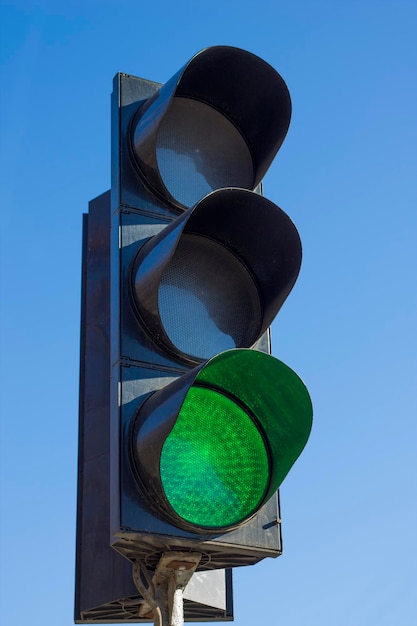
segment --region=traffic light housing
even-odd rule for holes
[[[287,366],[270,356],[269,326],[294,285],[301,265],[301,243],[295,226],[280,208],[260,194],[260,182],[284,139],[290,122],[291,106],[288,90],[279,74],[258,57],[238,49],[220,46],[201,51],[164,85],[120,73],[115,79],[112,100],[111,278],[110,405],[111,510],[110,545],[130,560],[142,559],[152,569],[165,550],[177,549],[201,552],[200,570],[250,564],[281,553],[278,487],[305,446],[311,427],[312,409],[308,392],[299,377]]]

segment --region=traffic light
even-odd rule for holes
[[[278,488],[305,446],[311,429],[312,411],[310,397],[302,381],[287,365],[270,356],[269,327],[297,280],[301,262],[301,242],[293,222],[279,207],[261,195],[261,181],[284,139],[290,122],[291,106],[288,90],[281,76],[263,60],[241,49],[219,46],[201,51],[164,85],[120,73],[115,77],[112,105],[111,276],[110,406],[111,512],[111,546],[131,561],[141,559],[152,569],[165,551],[178,549],[202,553],[199,569],[213,569],[250,564],[281,553]]]

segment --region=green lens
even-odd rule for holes
[[[253,420],[242,408],[231,399],[212,389],[192,385],[188,392],[174,427],[165,441],[162,451],[160,465],[161,478],[166,497],[176,514],[193,525],[210,528],[227,527],[241,522],[255,511],[262,502],[269,485],[270,477],[269,459],[264,440]]]

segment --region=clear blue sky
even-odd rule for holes
[[[265,59],[284,76],[292,96],[293,116],[288,137],[264,181],[265,194],[290,214],[301,235],[304,251],[303,266],[296,286],[273,325],[273,354],[296,370],[309,387],[315,411],[313,431],[306,449],[281,489],[284,556],[234,573],[235,624],[242,626],[277,624],[287,626],[412,626],[417,623],[417,358],[417,5],[415,0],[282,0],[189,2],[2,0],[1,7],[1,513],[0,620],[9,626],[69,626],[73,622],[81,247],[81,217],[89,201],[110,187],[110,96],[113,75],[119,70],[163,83],[198,50],[216,43],[242,47]]]

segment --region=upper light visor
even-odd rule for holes
[[[172,204],[183,209],[190,208],[211,191],[227,187],[236,187],[253,190],[263,177],[285,137],[290,122],[291,106],[289,92],[282,78],[272,67],[251,53],[235,48],[218,46],[206,49],[199,53],[140,108],[131,129],[131,149],[139,172],[153,190]]]

